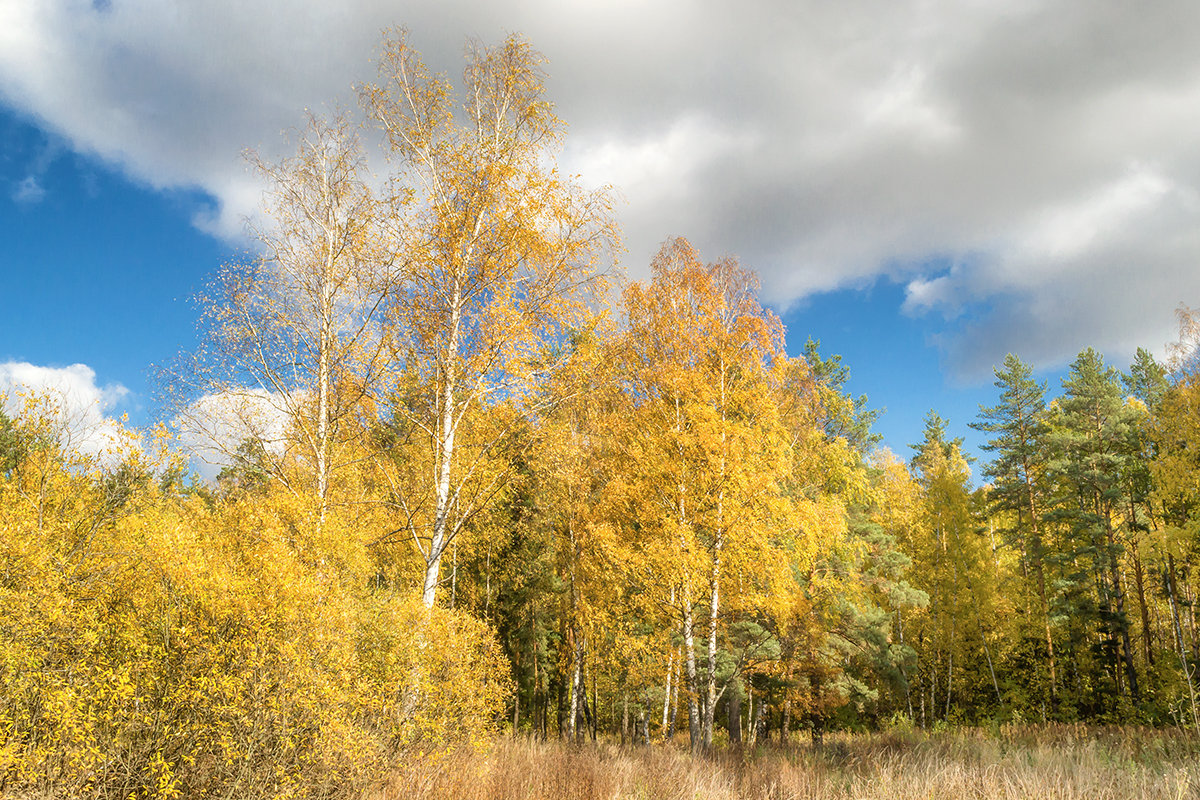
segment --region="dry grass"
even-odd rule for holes
[[[372,794],[370,800],[783,800],[793,798],[899,800],[992,798],[1073,800],[1200,798],[1200,742],[1178,733],[1136,729],[1088,729],[1080,725],[959,731],[927,735],[915,732],[830,736],[821,750],[802,745],[786,750],[766,747],[751,755],[727,750],[711,758],[691,759],[677,746],[623,748],[610,744],[576,746],[517,738],[498,739],[485,751],[464,750],[413,759]]]

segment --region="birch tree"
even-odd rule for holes
[[[183,426],[223,461],[232,462],[246,439],[265,441],[264,460],[274,477],[297,494],[315,494],[323,521],[328,507],[330,478],[338,465],[337,442],[343,425],[375,382],[382,362],[377,313],[394,274],[395,261],[375,259],[378,238],[376,200],[366,181],[363,150],[354,127],[343,117],[324,119],[311,114],[306,128],[296,134],[296,154],[272,163],[251,152],[246,158],[266,182],[264,223],[252,230],[261,244],[261,256],[222,268],[204,305],[202,346],[160,372]]]
[[[1151,431],[1156,447],[1156,459],[1149,465],[1154,485],[1153,498],[1163,513],[1163,524],[1153,533],[1154,551],[1160,564],[1163,588],[1168,600],[1170,637],[1179,666],[1192,723],[1200,730],[1200,704],[1196,676],[1196,650],[1189,649],[1186,628],[1185,598],[1181,596],[1181,577],[1195,572],[1197,518],[1200,505],[1200,483],[1196,480],[1200,469],[1200,379],[1195,373],[1182,373],[1157,405]]]
[[[543,58],[515,35],[496,47],[468,44],[462,94],[457,97],[444,77],[431,75],[401,30],[384,36],[377,82],[360,87],[362,103],[383,132],[394,165],[392,231],[405,258],[408,282],[388,305],[389,342],[395,389],[390,406],[413,445],[407,453],[419,453],[422,480],[392,487],[403,520],[397,534],[411,539],[425,562],[421,594],[427,608],[435,604],[443,554],[471,516],[483,508],[506,478],[503,470],[480,476],[489,453],[508,434],[507,428],[471,429],[471,418],[483,408],[503,401],[527,409],[536,383],[562,365],[553,348],[570,329],[587,326],[593,294],[604,289],[602,262],[616,238],[607,191],[585,191],[558,172],[554,164],[564,128],[544,94]]]
[[[739,603],[747,591],[746,576],[755,580],[767,551],[766,533],[770,502],[778,498],[777,482],[783,463],[784,436],[778,420],[771,373],[782,354],[782,330],[777,318],[758,304],[754,277],[731,258],[705,265],[686,239],[668,241],[653,262],[651,284],[630,286],[625,297],[630,326],[627,349],[629,392],[636,400],[638,422],[629,447],[639,453],[635,484],[645,531],[654,531],[674,548],[675,563],[661,592],[672,591],[678,605],[689,703],[689,720],[693,749],[711,746],[716,706],[731,683],[718,677],[718,653],[728,607]],[[705,637],[704,664],[697,664],[697,632]],[[740,591],[726,597],[722,587],[737,577]],[[745,558],[757,559],[754,569],[746,570]]]

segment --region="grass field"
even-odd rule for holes
[[[1005,727],[924,734],[918,731],[829,735],[820,749],[806,743],[783,749],[768,745],[751,752],[724,750],[709,758],[691,759],[677,746],[623,747],[607,743],[577,745],[503,737],[482,751],[463,750],[414,759],[372,794],[372,800],[450,800],[608,800],[642,798],[649,800],[782,800],[789,798],[842,798],[894,800],[993,798],[1038,798],[1103,800],[1109,798],[1200,798],[1200,740],[1189,734],[1133,728],[1090,728],[1082,726]]]

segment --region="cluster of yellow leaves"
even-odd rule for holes
[[[352,514],[332,514],[319,526],[319,504],[281,490],[221,503],[159,485],[152,463],[132,455],[117,471],[71,455],[49,436],[54,421],[33,412],[17,420],[17,433],[27,445],[17,465],[0,474],[0,671],[0,791],[38,791],[62,796],[141,797],[245,796],[302,797],[347,794],[376,778],[404,746],[478,738],[493,726],[509,690],[506,664],[487,626],[462,612],[424,608],[419,599],[371,584],[372,558]],[[406,708],[406,695],[421,699]]]
[[[1165,395],[1158,413],[1153,420],[1152,435],[1158,446],[1157,456],[1150,465],[1158,495],[1162,502],[1173,509],[1194,507],[1200,500],[1200,482],[1197,478],[1197,453],[1200,446],[1200,375],[1185,375]]]

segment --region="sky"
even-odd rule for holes
[[[1200,303],[1200,8],[1195,2],[914,0],[745,2],[502,0],[262,0],[0,0],[0,389],[20,383],[58,386],[105,415],[144,425],[158,415],[148,370],[194,344],[198,310],[189,300],[221,264],[253,248],[244,225],[258,216],[263,188],[241,155],[250,147],[270,161],[288,154],[284,131],[303,124],[304,111],[356,110],[353,84],[373,79],[372,57],[383,29],[403,25],[433,71],[459,76],[467,38],[493,43],[519,32],[547,57],[548,95],[570,128],[558,164],[585,185],[615,187],[629,278],[640,279],[664,238],[685,235],[709,258],[733,254],[761,275],[763,300],[784,317],[793,354],[811,336],[851,367],[851,388],[887,410],[876,429],[897,453],[920,438],[924,413],[935,408],[976,452],[982,437],[966,428],[981,404],[995,403],[991,369],[1010,351],[1033,363],[1055,394],[1064,368],[1084,346],[1094,346],[1122,368],[1139,345],[1158,353],[1175,337],[1174,309]]]

